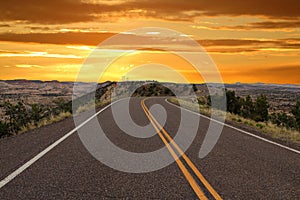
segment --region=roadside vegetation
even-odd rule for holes
[[[33,104],[27,105],[22,101],[18,101],[15,105],[7,101],[0,105],[1,108],[4,113],[4,118],[0,122],[0,137],[7,136],[19,133],[49,124],[54,122],[59,121],[67,117],[71,116],[72,111],[71,102],[66,102],[63,98],[59,98],[54,101],[54,106],[49,105],[37,104]]]
[[[37,128],[60,121],[68,117],[77,115],[90,109],[94,108],[94,106],[101,107],[110,103],[111,99],[111,90],[118,85],[114,82],[109,82],[106,86],[100,87],[94,92],[88,93],[80,97],[73,101],[67,101],[62,98],[58,98],[52,103],[46,105],[44,104],[27,104],[20,99],[14,103],[7,101],[0,103],[0,110],[1,114],[0,125],[0,138],[21,133]],[[173,96],[174,94],[167,88],[157,83],[151,83],[138,88],[132,96]],[[128,85],[122,86],[125,91],[132,83],[128,83]]]
[[[173,92],[168,88],[158,83],[149,83],[151,84],[144,85],[135,90],[135,91],[132,96],[137,97],[143,97],[160,96],[175,96]]]
[[[248,96],[244,98],[237,96],[234,91],[226,90],[225,94],[227,99],[226,106],[227,111],[226,116],[226,120],[235,122],[239,124],[249,126],[264,134],[282,141],[289,142],[300,143],[300,101],[299,99],[292,108],[289,113],[278,112],[269,114],[269,106],[268,101],[265,95],[259,95],[255,100]],[[173,103],[194,111],[199,112],[207,116],[211,116],[211,96],[205,97],[199,97],[196,101],[192,102],[187,99],[182,99],[170,98],[169,101]],[[218,97],[214,96],[215,99],[221,99],[225,97],[220,94]]]
[[[62,98],[55,99],[53,103],[48,105],[40,104],[26,104],[21,100],[17,101],[17,103],[10,103],[8,100],[0,104],[2,118],[0,120],[0,138],[3,137],[18,134],[37,128],[60,121],[64,119],[73,115],[76,115],[89,109],[92,108],[92,104],[93,100],[96,106],[97,107],[102,106],[108,103],[108,95],[107,91],[111,89],[113,83],[110,83],[108,86],[97,89],[95,93],[90,93],[78,98],[74,101],[67,101]],[[76,110],[75,113],[72,113],[73,109]]]
[[[292,107],[289,113],[279,112],[269,113],[270,107],[266,96],[262,94],[255,99],[248,96],[244,98],[237,96],[234,91],[226,90],[223,95],[205,96],[200,96],[192,102],[190,99],[177,99],[173,97],[168,100],[171,102],[180,105],[188,109],[196,111],[208,116],[211,116],[211,99],[220,100],[224,99],[226,94],[227,103],[226,101],[227,116],[226,120],[249,126],[267,135],[287,142],[291,141],[300,144],[300,100]],[[57,98],[51,105],[37,104],[25,104],[21,99],[16,103],[11,103],[8,101],[0,103],[1,116],[0,123],[0,137],[3,137],[20,133],[59,121],[73,115],[76,115],[92,108],[95,103],[97,108],[110,103],[111,97],[111,90],[118,85],[114,82],[110,82],[107,86],[98,88],[95,93],[89,93],[76,99],[75,101],[67,101],[61,98]],[[172,91],[158,83],[150,83],[140,87],[131,95],[137,97],[162,96],[175,96]],[[125,91],[134,82],[120,85]],[[193,91],[197,92],[197,87],[193,84]],[[221,107],[217,104],[214,109],[221,109]],[[75,113],[71,112],[75,109]]]

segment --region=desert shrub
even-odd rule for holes
[[[5,123],[0,121],[0,137],[6,136],[10,134],[9,132],[8,125]]]
[[[265,126],[264,125],[260,123],[257,123],[256,126],[257,127],[261,129]]]
[[[294,117],[296,122],[296,126],[297,130],[300,130],[300,101],[299,99],[296,103],[296,105],[292,108],[291,113],[292,113]]]

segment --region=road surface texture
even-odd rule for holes
[[[43,127],[21,135],[0,140],[0,176],[1,182],[0,187],[0,199],[199,199],[256,199],[300,199],[300,154],[256,138],[229,127],[224,126],[221,136],[213,150],[203,160],[198,157],[200,148],[209,125],[210,119],[201,117],[197,134],[192,144],[181,158],[166,167],[156,171],[145,173],[126,173],[111,168],[96,160],[87,150],[82,143],[76,131],[68,135],[65,139],[48,151],[38,159],[28,165],[26,169],[18,171],[25,164],[49,146],[75,128],[72,117],[57,123]],[[135,123],[139,125],[153,124],[153,131],[158,130],[158,134],[148,138],[137,138],[124,133],[115,123],[110,106],[96,116],[107,137],[118,147],[131,152],[150,152],[163,147],[167,144],[170,155],[179,151],[174,144],[169,145],[170,140],[177,132],[180,122],[180,109],[166,102],[164,98],[149,98],[144,101],[140,98],[132,98],[130,102],[130,114]],[[159,104],[165,108],[167,115],[166,122],[162,130],[155,121],[159,116],[152,115],[148,109],[155,104]],[[188,113],[192,119],[199,120],[199,115],[186,111],[181,111]],[[122,100],[112,105],[122,108]],[[5,177],[14,174],[9,180]],[[120,108],[118,112],[124,112]]]

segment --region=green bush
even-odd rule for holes
[[[36,104],[26,105],[22,100],[18,101],[15,105],[7,101],[1,105],[0,105],[4,113],[4,120],[0,124],[0,136],[16,134],[26,127],[34,125],[37,126],[42,120],[49,119],[54,116],[58,116],[61,113],[65,113],[70,112],[71,106],[71,102],[66,102],[62,99],[57,99],[55,102],[55,106],[47,106],[40,104]]]
[[[294,117],[296,122],[296,126],[297,130],[300,130],[300,101],[299,99],[296,103],[296,105],[292,108],[291,113],[292,113]]]
[[[257,123],[256,126],[257,127],[261,129],[265,126],[264,125],[260,123]]]
[[[9,130],[9,128],[7,124],[3,122],[0,121],[0,137],[1,137],[5,136],[10,135]]]

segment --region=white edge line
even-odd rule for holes
[[[75,128],[66,134],[55,142],[39,153],[34,157],[28,161],[5,178],[0,182],[0,189],[29,167],[38,160],[51,150],[70,136],[79,129],[86,124],[95,117],[99,114],[105,110],[109,107],[121,100],[121,99],[119,100],[114,102],[108,105],[99,111]]]
[[[269,143],[283,148],[287,150],[289,150],[298,154],[300,154],[300,151],[283,145],[272,141],[267,139],[254,134],[243,130],[227,124],[211,118],[204,115],[190,110],[183,107],[181,107],[175,104],[171,103],[166,99],[164,100],[169,104],[179,108],[181,108],[191,113],[198,115],[202,117],[218,123],[220,124],[236,130],[243,133],[251,136],[264,141]]]

